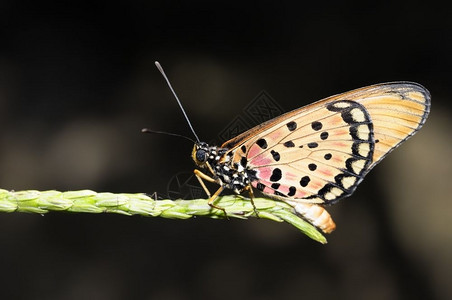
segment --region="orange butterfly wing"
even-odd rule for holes
[[[256,171],[256,180],[252,181],[253,186],[267,195],[291,203],[332,203],[351,194],[367,173],[372,168],[389,153],[421,128],[427,118],[430,108],[430,96],[428,91],[418,84],[407,82],[394,82],[374,85],[333,96],[287,113],[253,128],[221,145],[233,153],[233,162],[246,162],[248,168]]]

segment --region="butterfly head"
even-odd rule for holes
[[[226,154],[227,150],[226,148],[220,148],[216,146],[211,146],[204,142],[197,142],[194,146],[192,153],[192,158],[198,167],[204,168],[208,165],[213,167],[225,161]]]
[[[192,153],[192,158],[196,164],[196,165],[200,167],[204,167],[205,166],[209,156],[209,148],[210,148],[208,144],[204,142],[198,142],[200,143],[195,143]]]

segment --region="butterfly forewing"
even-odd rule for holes
[[[376,85],[333,96],[285,114],[252,129],[223,144],[233,155],[233,161],[253,171],[255,176],[251,183],[255,188],[272,197],[291,202],[332,203],[351,194],[369,170],[393,149],[420,129],[428,115],[430,104],[430,97],[427,90],[417,84],[400,82]]]

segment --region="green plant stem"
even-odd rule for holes
[[[44,214],[50,211],[61,211],[83,213],[116,213],[130,216],[137,215],[178,219],[186,219],[196,216],[203,216],[213,218],[226,218],[224,211],[209,207],[207,199],[183,200],[156,200],[144,194],[111,193],[107,192],[99,193],[89,190],[61,192],[53,190],[45,191],[28,190],[24,191],[11,191],[0,189],[0,212],[22,212]],[[255,198],[254,203],[258,212],[258,217],[279,222],[288,222],[313,239],[321,243],[326,243],[325,237],[312,225],[298,216],[290,205],[280,201],[262,198]],[[239,196],[221,196],[214,204],[225,209],[227,217],[245,219],[252,216],[256,216],[254,209],[249,199]]]

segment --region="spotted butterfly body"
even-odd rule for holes
[[[394,82],[374,85],[333,96],[284,114],[251,129],[224,143],[221,147],[211,146],[205,143],[196,143],[192,155],[195,162],[200,168],[206,168],[212,177],[195,172],[200,180],[207,179],[221,185],[211,201],[225,188],[230,189],[237,193],[247,190],[252,194],[251,186],[269,197],[286,202],[294,207],[296,212],[326,233],[335,230],[335,224],[323,205],[332,204],[343,198],[350,196],[367,173],[390,152],[419,130],[425,122],[430,109],[430,93],[419,84],[407,82]]]

